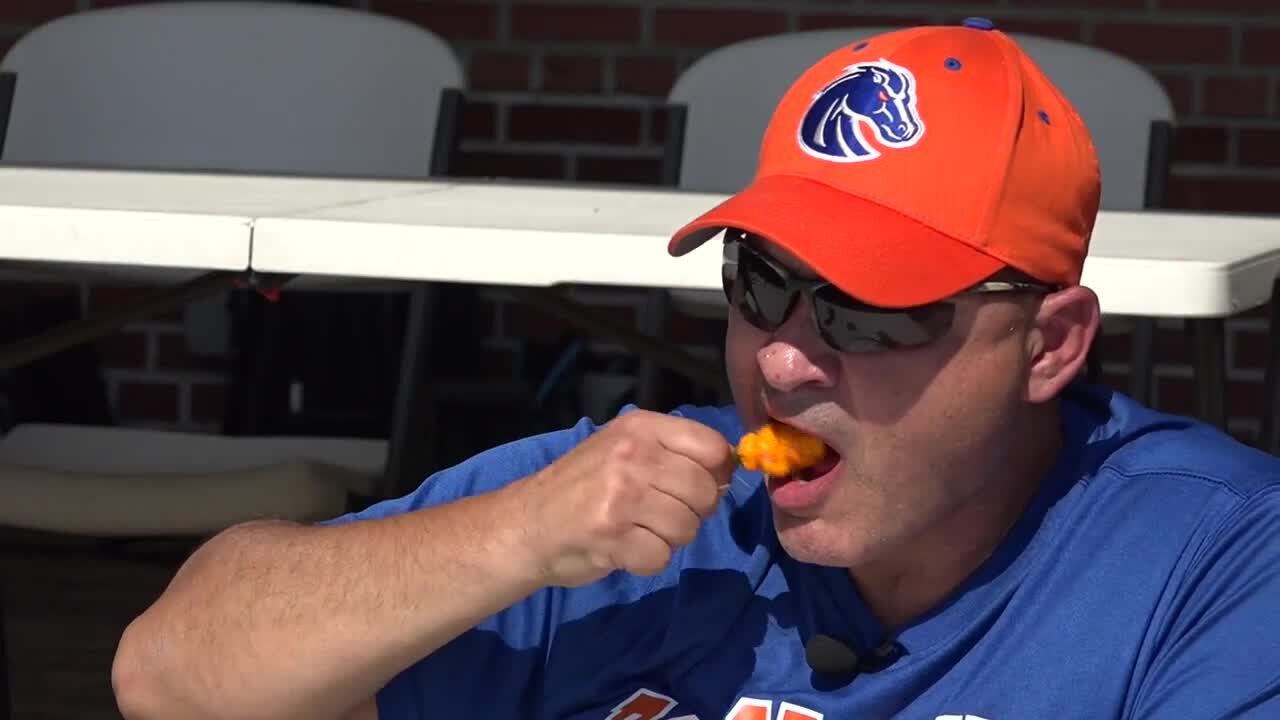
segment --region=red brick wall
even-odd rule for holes
[[[987,15],[1006,29],[1040,33],[1099,45],[1132,57],[1155,72],[1173,96],[1180,115],[1170,204],[1187,209],[1272,212],[1280,208],[1280,3],[1275,0],[1021,0],[832,3],[828,0],[686,0],[603,0],[576,2],[553,0],[359,0],[357,7],[410,19],[447,37],[465,61],[472,90],[461,171],[467,174],[639,182],[657,181],[663,121],[658,105],[678,72],[710,48],[759,34],[873,23],[956,22],[968,15]],[[219,367],[184,355],[176,324],[165,321],[146,325],[104,345],[119,408],[124,418],[156,417],[190,424],[217,416]],[[1244,437],[1253,433],[1260,389],[1264,322],[1256,315],[1231,323],[1232,424]],[[1158,405],[1180,411],[1190,409],[1186,340],[1172,325],[1159,336]],[[6,0],[0,4],[0,33],[14,33],[64,12],[119,2],[56,0]],[[1125,353],[1124,338],[1108,338],[1109,371],[1123,382]]]

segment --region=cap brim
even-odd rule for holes
[[[687,253],[728,227],[764,236],[809,265],[814,271],[845,292],[868,303],[888,307],[906,307],[925,304],[946,298],[977,284],[1006,266],[999,260],[907,216],[859,196],[851,195],[811,179],[792,176],[765,176],[680,229],[671,239],[668,252],[677,256]]]

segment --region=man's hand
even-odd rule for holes
[[[656,575],[667,567],[675,550],[693,540],[702,522],[713,514],[735,468],[731,445],[715,430],[694,420],[639,410],[618,417],[549,467],[509,488],[528,528],[530,545],[548,586],[576,586],[591,583],[618,569],[641,575]]]

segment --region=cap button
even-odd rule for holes
[[[982,30],[992,30],[995,26],[991,20],[979,17],[969,17],[962,21],[962,25],[966,27]]]

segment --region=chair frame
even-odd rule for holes
[[[348,508],[355,509],[420,480],[422,471],[434,464],[434,446],[411,441],[430,430],[434,422],[431,401],[429,350],[434,316],[438,313],[437,290],[432,283],[419,283],[409,290],[409,309],[405,329],[386,468],[373,498],[348,496]],[[292,278],[260,275],[251,271],[227,272],[208,272],[179,285],[160,289],[141,300],[115,307],[0,348],[0,370],[13,368],[107,336],[128,324],[161,314],[242,284],[267,294]],[[434,138],[424,138],[433,142],[429,171],[432,176],[446,176],[455,165],[461,139],[461,123],[467,94],[457,87],[442,88]],[[0,581],[0,720],[8,720],[12,713],[5,616],[4,584]],[[0,71],[0,148],[4,148],[20,76],[16,71]],[[257,353],[234,369],[232,383],[245,382],[244,388],[252,393],[265,353]],[[248,414],[254,410],[248,406],[243,413]],[[123,539],[109,542],[128,544]]]

